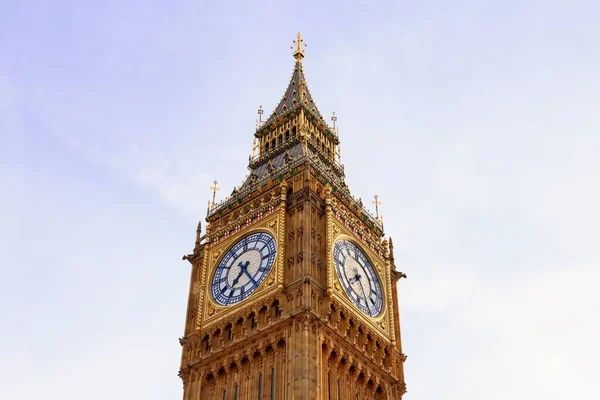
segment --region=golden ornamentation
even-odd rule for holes
[[[304,42],[298,34],[294,51],[296,69],[285,94],[287,110],[281,105],[267,121],[261,119],[254,138],[248,183],[232,197],[210,212],[204,241],[196,234],[190,290],[190,304],[186,322],[180,374],[184,382],[184,398],[213,399],[239,385],[242,397],[248,395],[254,379],[262,372],[264,382],[271,367],[276,369],[277,398],[317,398],[323,375],[330,371],[344,382],[342,398],[361,391],[361,399],[370,383],[368,396],[399,399],[406,390],[401,363],[396,365],[402,348],[395,338],[399,324],[393,320],[395,312],[391,277],[394,267],[389,265],[381,224],[365,212],[357,198],[353,198],[344,181],[343,170],[335,161],[339,161],[339,141],[335,129],[328,127],[317,110],[307,87],[300,62],[304,56]],[[276,238],[277,256],[272,270],[263,283],[250,297],[232,307],[215,305],[209,287],[217,263],[231,245],[244,236],[259,231],[269,232]],[[367,318],[347,300],[333,268],[332,249],[334,241],[342,237],[355,241],[367,253],[384,289],[384,309],[378,317]],[[278,176],[265,176],[263,171],[271,161]],[[270,397],[270,387],[267,383],[263,396]]]

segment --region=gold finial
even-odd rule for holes
[[[380,219],[379,212],[378,206],[382,204],[379,200],[379,196],[376,194],[375,193],[374,198],[375,200],[371,203],[375,205],[376,211],[376,218],[382,220],[382,216]]]
[[[293,42],[295,46],[292,46],[291,49],[295,49],[293,54],[294,58],[298,61],[301,61],[304,57],[304,47],[306,47],[307,46],[302,38],[301,32],[297,32],[297,39]]]
[[[214,208],[215,206],[215,202],[216,192],[220,190],[220,189],[218,186],[218,182],[216,179],[213,183],[213,186],[210,186],[210,188],[213,192],[211,208]]]

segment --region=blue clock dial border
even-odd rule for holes
[[[249,297],[262,283],[266,278],[273,267],[277,250],[275,239],[271,234],[264,232],[256,232],[242,238],[227,250],[218,265],[214,273],[211,285],[211,292],[213,299],[217,304],[226,306],[235,304]],[[234,266],[235,262],[244,254],[251,251],[258,251],[260,254],[260,264],[254,273],[248,272],[248,262],[245,263],[241,262]],[[243,277],[248,282],[238,287],[235,283],[232,287],[228,281],[230,272],[234,274],[233,282],[236,283]]]
[[[335,266],[339,279],[346,294],[351,300],[361,311],[369,316],[374,317],[379,315],[383,308],[383,298],[381,286],[379,279],[368,259],[360,248],[352,242],[343,239],[337,241],[334,246],[333,257]],[[360,288],[358,292],[352,287],[351,282],[354,277],[348,277],[344,266],[345,260],[349,257],[353,258],[361,267],[367,278],[368,288],[360,281]],[[369,294],[368,298],[366,295],[367,291]]]

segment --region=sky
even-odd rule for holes
[[[0,339],[0,398],[10,400],[178,399],[183,393],[178,371],[191,265],[180,258],[193,248],[197,222],[204,217],[212,180],[220,181],[222,199],[245,178],[259,104],[268,116],[280,100],[294,68],[290,47],[298,30],[308,44],[304,65],[309,88],[323,116],[336,112],[347,182],[353,194],[369,205],[375,192],[380,196],[386,234],[394,238],[396,266],[409,276],[398,285],[408,400],[599,399],[600,345],[600,156],[600,3],[593,1],[302,1],[222,2],[190,1],[0,1]]]

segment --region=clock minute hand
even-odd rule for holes
[[[251,276],[247,270],[248,269],[244,269],[243,271],[248,277],[252,283],[256,286],[258,286],[258,284],[255,279]]]
[[[243,274],[245,271],[247,274],[247,267],[249,263],[249,261],[248,261],[245,263],[239,262],[238,266],[240,267],[240,271],[237,276],[232,282],[233,286],[237,285],[237,284],[239,281],[239,279]]]
[[[372,315],[371,310],[371,308],[368,303],[366,295],[364,291],[364,287],[363,286],[362,281],[358,280],[358,281],[360,285],[363,296],[364,299],[369,311],[369,315]]]

